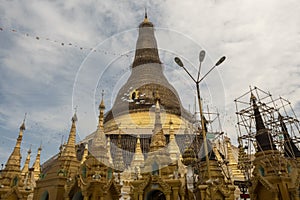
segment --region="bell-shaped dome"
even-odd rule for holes
[[[134,113],[144,113],[149,111],[155,103],[155,99],[159,99],[162,107],[165,113],[180,116],[184,115],[185,117],[189,116],[186,111],[182,108],[179,96],[174,87],[167,80],[163,72],[163,67],[158,54],[157,44],[154,33],[154,26],[148,19],[146,15],[144,21],[139,26],[139,34],[136,46],[135,57],[131,69],[131,74],[127,81],[119,91],[112,108],[106,115],[105,120],[107,130],[112,130],[118,128],[113,126],[123,122],[108,123],[118,117]],[[148,119],[144,119],[143,122],[137,122],[140,123],[144,123]],[[140,118],[138,115],[133,118]],[[153,122],[148,124],[152,126]]]

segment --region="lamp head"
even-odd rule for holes
[[[201,50],[199,54],[199,59],[200,63],[202,63],[205,57],[205,51],[203,50]]]
[[[178,65],[181,67],[183,67],[184,66],[180,58],[179,57],[175,57],[174,60],[177,64]]]
[[[221,57],[217,63],[214,65],[218,66],[222,63],[223,63],[226,58],[224,55],[223,57]]]

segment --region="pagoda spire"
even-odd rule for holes
[[[106,137],[104,131],[104,123],[103,125],[104,119],[104,112],[105,108],[104,101],[104,91],[102,91],[102,98],[101,102],[99,106],[99,117],[97,129],[95,133],[93,138],[93,142],[91,148],[91,152],[96,159],[105,164],[108,164],[107,147],[107,142]]]
[[[170,128],[169,126],[169,140],[168,149],[170,156],[170,157],[172,161],[173,162],[177,161],[180,157],[180,150],[178,144],[177,144],[174,132],[173,124],[172,119],[170,119],[169,124]]]
[[[125,167],[123,157],[122,146],[122,142],[121,131],[119,128],[119,131],[118,140],[116,153],[114,166],[116,169],[116,170],[120,172],[120,171],[124,171]]]
[[[163,72],[163,65],[160,60],[155,35],[153,24],[149,20],[149,15],[145,11],[145,17],[139,26],[139,33],[137,41],[134,60],[131,66],[132,70],[125,84],[120,89],[115,99],[115,101],[111,109],[105,114],[105,122],[109,132],[113,131],[117,131],[116,120],[114,120],[121,116],[125,116],[121,119],[126,119],[129,113],[149,113],[149,110],[154,103],[155,105],[155,95],[153,95],[154,90],[161,95],[160,105],[164,106],[165,112],[174,115],[188,119],[190,118],[190,114],[184,109],[182,107],[179,96],[175,88],[168,81]],[[139,124],[133,124],[126,128],[137,127],[134,125],[143,126],[149,126],[149,123],[141,118]]]
[[[160,107],[159,101],[157,98],[156,102],[155,111],[155,123],[153,133],[153,135],[151,139],[150,148],[150,153],[152,150],[152,152],[157,150],[166,146],[166,139],[163,132],[161,120],[160,113],[161,112]]]
[[[101,101],[99,105],[99,111],[98,124],[94,140],[93,139],[93,144],[97,146],[101,146],[106,147],[107,142],[106,139],[104,132],[104,112],[105,108],[104,101],[104,92],[102,89],[102,97]]]
[[[140,139],[140,135],[138,135],[137,138],[136,146],[135,148],[135,152],[133,156],[133,158],[131,162],[131,170],[132,168],[135,173],[138,173],[134,175],[136,176],[139,176],[141,172],[141,167],[144,163],[145,159],[143,154],[142,152]]]
[[[98,119],[98,129],[104,129],[104,112],[105,108],[104,101],[104,90],[102,90],[102,97],[101,101],[99,105],[99,111],[100,111]]]
[[[147,158],[146,159],[144,165],[145,166],[144,170],[150,172],[150,170],[154,176],[154,174],[158,175],[159,173],[159,169],[172,163],[168,149],[166,145],[166,138],[163,131],[161,122],[160,113],[160,107],[159,98],[156,98],[155,115],[155,120],[153,133],[151,139],[150,147]]]
[[[10,156],[6,164],[5,170],[12,171],[14,171],[19,172],[20,170],[21,155],[20,150],[23,136],[23,132],[24,132],[26,128],[25,129],[25,125],[26,113],[23,121],[19,129],[19,133],[16,144],[13,151]]]
[[[29,170],[30,157],[31,153],[31,147],[30,147],[27,153],[27,155],[24,165],[22,169],[22,173],[21,171],[22,176],[24,176],[25,177]]]
[[[144,23],[150,22],[148,21],[147,8],[145,8],[145,12]]]
[[[25,129],[25,125],[26,113],[23,121],[19,129],[19,134],[17,139],[16,144],[13,150],[13,151],[8,159],[4,169],[1,173],[1,180],[2,178],[1,184],[4,186],[10,186],[12,179],[17,180],[19,179],[15,177],[19,177],[21,174],[21,168],[20,170],[21,164],[20,166],[21,160],[21,154],[20,149],[23,136],[23,133]],[[17,183],[19,181],[16,181],[16,185]]]
[[[144,156],[142,152],[140,140],[140,134],[139,136],[138,134],[137,139],[135,150],[135,154],[134,152],[133,158],[131,164],[132,167],[140,167],[144,162]]]
[[[107,153],[108,159],[110,166],[113,166],[113,161],[110,148],[111,148],[111,143],[110,136],[108,136],[107,141]]]
[[[151,63],[156,63],[161,64],[161,62],[159,56],[157,47],[157,43],[154,34],[154,25],[149,21],[147,13],[147,11],[145,8],[145,17],[143,21],[139,26],[139,34],[136,46],[136,49],[134,61],[132,65],[132,68],[136,67],[140,65]]]
[[[269,132],[266,128],[263,121],[262,117],[260,113],[258,105],[256,103],[256,97],[251,92],[251,96],[250,100],[252,101],[252,104],[254,112],[256,125],[256,134],[255,136],[257,144],[257,148],[258,152],[263,151],[272,150],[276,150],[276,147],[273,141],[272,135]]]
[[[41,172],[40,161],[40,157],[42,149],[41,144],[40,147],[38,149],[37,153],[36,158],[32,166],[33,170],[33,175],[35,180],[38,180],[39,176]]]
[[[66,144],[61,156],[76,157],[76,152],[75,148],[76,140],[76,124],[77,118],[76,111],[71,119],[72,123],[68,139],[67,144]]]
[[[162,130],[161,116],[160,115],[161,111],[160,106],[159,99],[156,99],[155,112],[155,121],[154,132],[156,132]]]
[[[88,154],[88,143],[84,144],[85,148],[84,149],[83,155],[81,160],[81,164],[82,164],[86,161]]]
[[[291,158],[295,157],[298,158],[300,157],[300,152],[291,138],[288,132],[288,130],[283,120],[284,119],[283,116],[282,117],[280,113],[278,113],[278,118],[280,122],[281,130],[283,134],[284,138],[284,155],[287,157],[291,157]]]
[[[135,153],[142,153],[141,144],[140,139],[140,135],[137,136],[137,141],[135,151]]]

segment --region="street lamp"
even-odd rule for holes
[[[202,130],[202,133],[204,142],[204,146],[206,159],[206,163],[207,167],[209,181],[211,178],[211,177],[209,165],[208,150],[207,146],[206,133],[204,121],[202,106],[202,104],[200,96],[200,91],[199,86],[201,81],[216,67],[223,63],[226,58],[225,56],[221,57],[215,65],[200,79],[200,75],[201,65],[205,57],[205,52],[203,49],[199,54],[199,66],[197,79],[194,78],[185,67],[183,63],[179,57],[175,57],[174,60],[177,64],[178,65],[183,68],[194,82],[195,82],[197,90],[197,95],[199,107]]]

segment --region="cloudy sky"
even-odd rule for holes
[[[138,24],[143,20],[144,8],[147,7],[149,19],[155,24],[157,41],[166,76],[179,92],[181,100],[186,108],[193,104],[195,92],[194,85],[184,72],[173,63],[174,56],[180,56],[191,72],[195,74],[198,67],[198,52],[203,49],[207,52],[202,68],[202,74],[206,73],[221,56],[226,55],[227,59],[220,67],[207,77],[201,86],[204,102],[221,112],[223,129],[235,140],[235,112],[233,100],[249,90],[249,85],[269,91],[275,96],[283,96],[291,101],[297,115],[300,115],[300,92],[299,88],[300,66],[300,2],[296,0],[225,0],[200,0],[178,1],[165,0],[133,1],[118,0],[112,1],[81,0],[63,1],[32,1],[2,0],[0,6],[0,163],[5,163],[15,143],[24,114],[27,113],[26,124],[27,129],[23,137],[22,152],[24,158],[31,145],[34,157],[39,145],[43,145],[42,161],[46,160],[57,152],[61,141],[66,139],[69,132],[72,114],[77,106],[78,122],[78,141],[96,129],[97,106],[101,98],[101,90],[105,90],[105,103],[108,110],[113,103],[116,93],[130,74],[129,68],[133,58]]]

